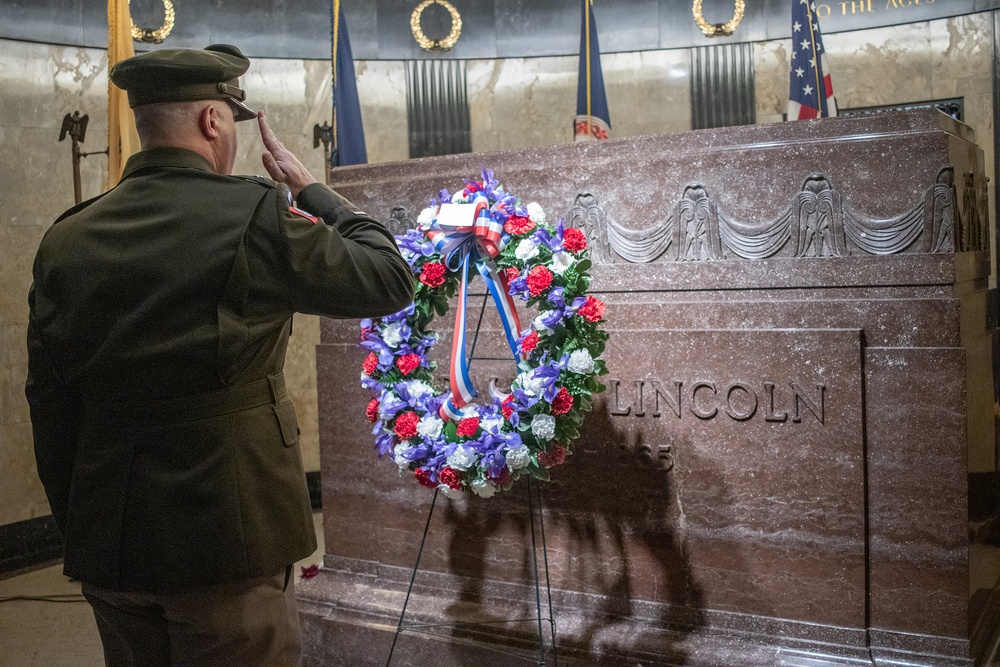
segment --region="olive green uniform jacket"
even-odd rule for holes
[[[296,205],[319,220],[290,207],[288,189],[263,178],[218,176],[203,157],[184,149],[155,149],[140,152],[128,160],[120,183],[112,191],[69,210],[44,235],[34,263],[28,334],[29,374],[27,384],[38,471],[65,542],[65,574],[85,582],[114,589],[156,591],[270,575],[313,552],[316,543],[299,448],[295,412],[280,376],[294,312],[340,317],[370,317],[395,312],[412,301],[412,274],[385,228],[324,185],[312,184],[301,191]]]

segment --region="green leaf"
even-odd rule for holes
[[[548,469],[541,467],[534,458],[532,459],[528,467],[528,470],[531,476],[542,481],[550,481],[550,475]]]

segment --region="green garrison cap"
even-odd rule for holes
[[[129,104],[132,108],[146,104],[216,99],[229,101],[236,108],[236,121],[251,120],[257,114],[244,104],[245,91],[239,88],[239,77],[249,69],[249,61],[235,45],[215,44],[202,49],[160,49],[137,55],[117,63],[111,68],[110,77],[113,83],[128,93]]]

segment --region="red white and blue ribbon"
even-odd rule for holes
[[[461,270],[461,280],[454,329],[450,368],[450,393],[439,411],[443,419],[459,420],[465,417],[463,407],[476,398],[478,394],[469,375],[468,362],[465,353],[466,348],[468,283],[473,265],[483,278],[488,291],[497,307],[506,338],[516,361],[522,359],[517,350],[517,339],[520,332],[520,322],[504,276],[498,272],[493,260],[503,249],[503,223],[492,218],[487,198],[480,193],[468,204],[442,204],[427,236],[442,256],[449,271]]]

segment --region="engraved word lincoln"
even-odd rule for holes
[[[626,382],[616,378],[607,381],[611,416],[645,417],[648,413],[655,418],[671,413],[678,418],[694,417],[704,421],[722,418],[745,422],[756,417],[767,422],[800,424],[804,418],[824,424],[826,385],[821,383],[776,382],[765,380],[759,382],[695,380],[681,380],[663,381],[651,378]]]

